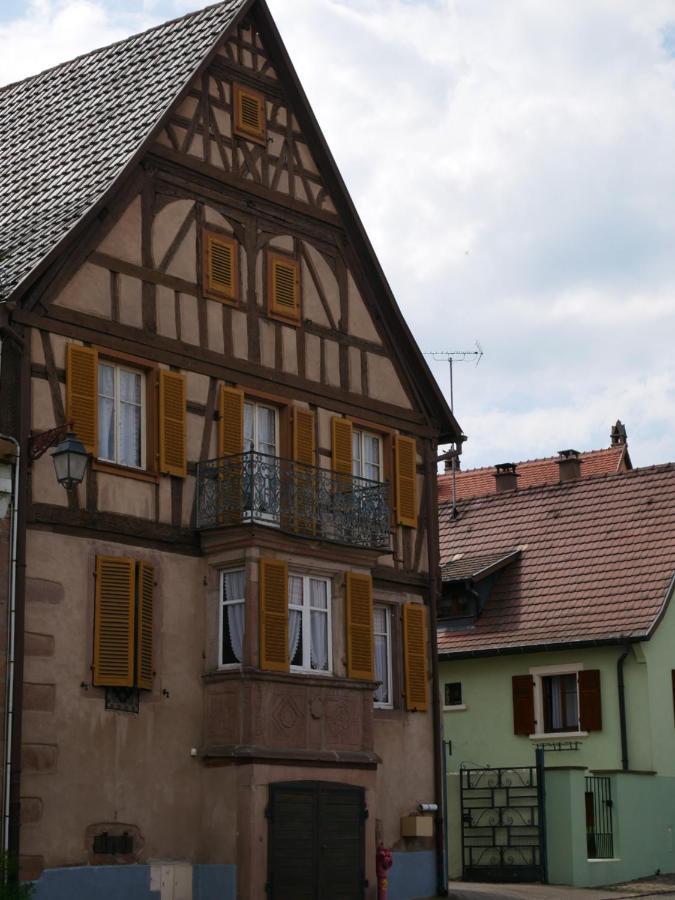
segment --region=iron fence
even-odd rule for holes
[[[610,859],[614,857],[613,838],[613,807],[611,795],[611,779],[607,776],[586,776],[585,781],[585,804],[587,847],[587,854],[589,859]]]
[[[366,548],[388,549],[390,544],[390,509],[388,484],[336,472],[256,452],[250,452],[199,462],[197,468],[197,491],[196,524],[201,529],[244,523],[268,524],[293,533]]]

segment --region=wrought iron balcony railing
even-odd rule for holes
[[[365,548],[388,549],[390,541],[389,529],[390,513],[388,484],[339,473],[256,452],[248,452],[200,462],[197,468],[197,527],[201,529],[245,523],[263,523],[297,534]]]

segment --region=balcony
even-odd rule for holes
[[[200,462],[197,468],[197,528],[205,529],[244,524],[264,524],[290,533],[358,547],[385,550],[390,547],[389,485],[252,451]]]

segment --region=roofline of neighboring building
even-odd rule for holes
[[[584,640],[564,642],[550,642],[537,644],[510,646],[499,648],[493,648],[470,650],[463,650],[455,652],[449,651],[440,651],[438,655],[439,661],[446,661],[463,659],[493,657],[541,652],[623,645],[648,641],[653,633],[654,625],[651,633],[642,635],[618,636],[588,640]]]
[[[456,471],[457,476],[475,475],[477,473],[483,473],[490,474],[494,473],[495,465],[486,465],[465,469],[458,468]],[[544,463],[554,463],[558,461],[558,455],[547,456],[515,461],[516,466],[527,466]],[[579,451],[581,462],[586,457],[618,449],[618,447],[608,446],[610,447],[599,448]],[[633,469],[628,452],[628,445],[624,443],[621,447],[622,451],[619,462],[626,456],[629,469]],[[451,478],[451,472],[441,472],[438,477],[441,478]]]

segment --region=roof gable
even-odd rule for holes
[[[459,632],[440,626],[437,645],[441,654],[497,653],[520,648],[647,638],[662,615],[675,569],[675,463],[608,476],[592,477],[562,484],[488,496],[460,503],[458,519],[452,518],[449,504],[441,509],[440,538],[442,565],[464,552],[469,557],[505,555],[514,547],[521,548],[521,557],[501,572],[481,616],[472,628]]]
[[[221,3],[86,56],[0,91],[0,114],[6,125],[0,134],[6,147],[16,145],[3,167],[10,188],[0,197],[0,215],[8,222],[0,280],[6,290],[0,296],[19,298],[27,288],[65,249],[65,242],[78,240],[125,174],[139,161],[179,100],[187,95],[194,80],[207,68],[234,24],[250,12],[273,61],[264,75],[281,80],[305,138],[310,156],[324,180],[314,200],[321,194],[327,215],[339,216],[351,238],[362,283],[370,287],[367,303],[390,347],[394,349],[408,379],[413,400],[443,441],[457,441],[463,436],[399,309],[305,95],[264,0],[227,0]],[[24,164],[25,179],[12,173]],[[43,124],[37,131],[28,126],[28,120]],[[60,152],[57,160],[49,156],[56,147]]]

